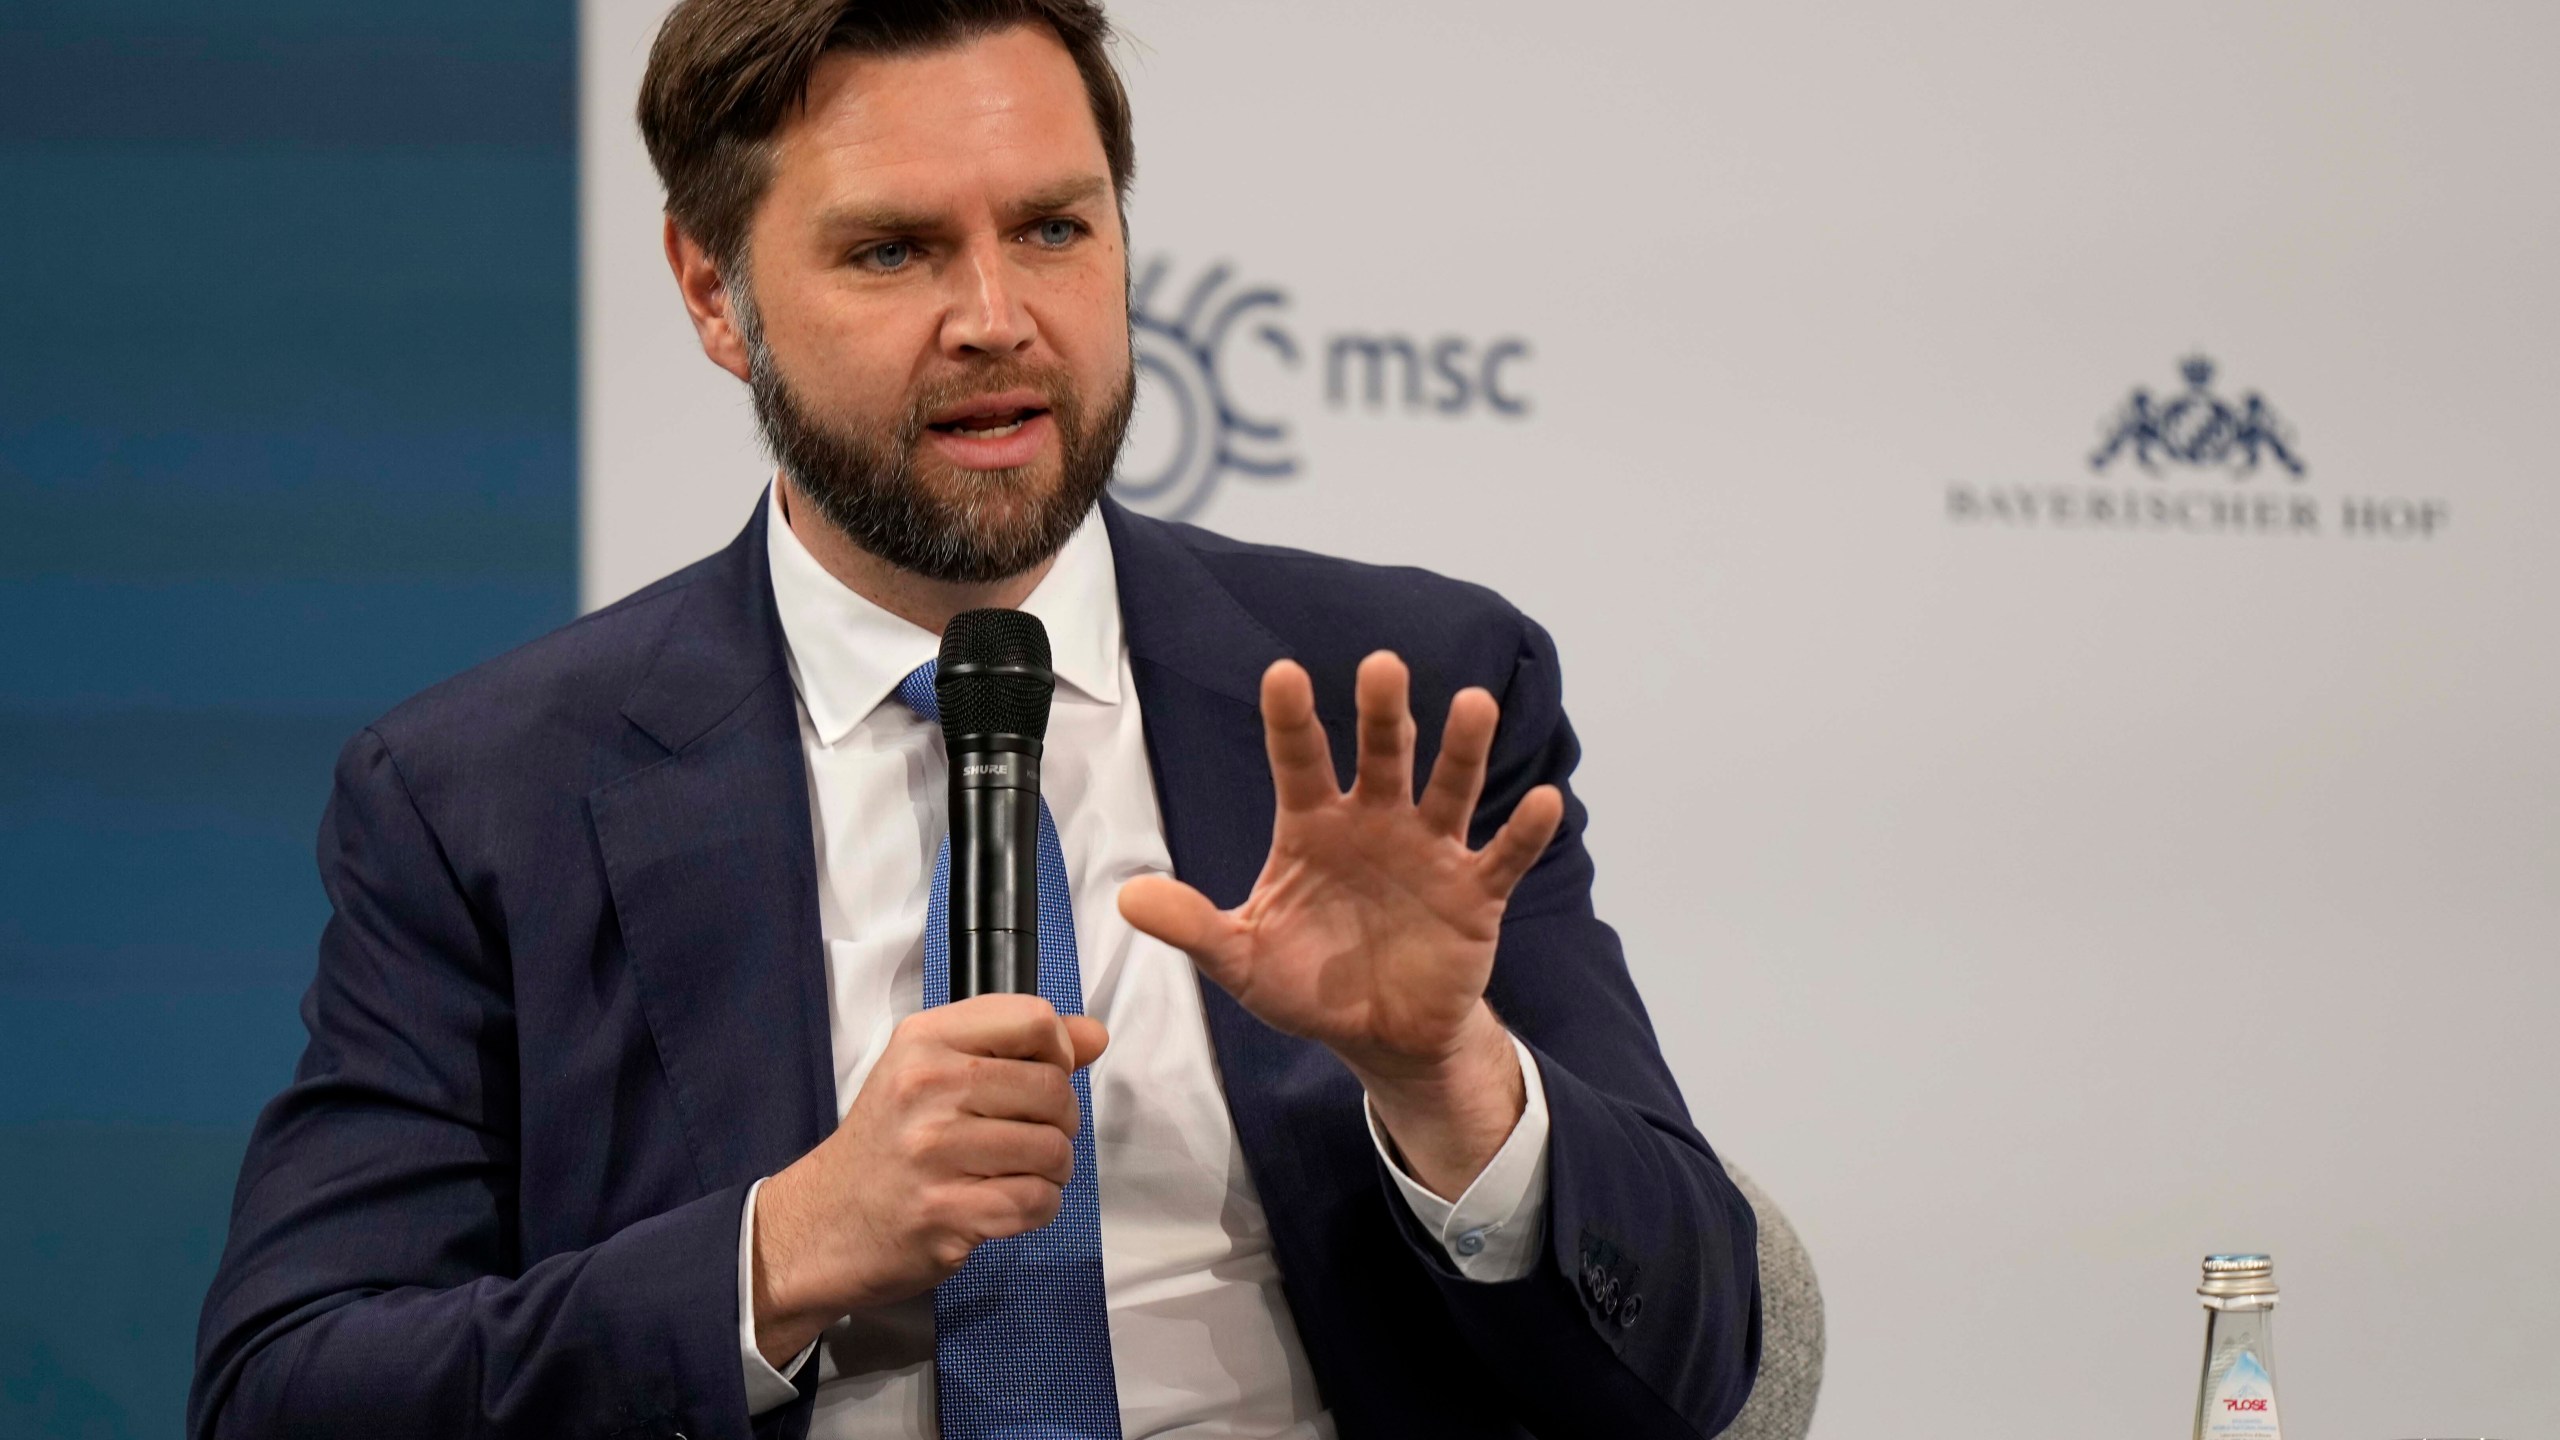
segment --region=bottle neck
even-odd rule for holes
[[[2227,1368],[2229,1357],[2244,1349],[2254,1353],[2259,1363],[2272,1377],[2275,1368],[2271,1337],[2273,1306],[2269,1305],[2242,1308],[2209,1308],[2208,1344],[2208,1369]]]
[[[2275,1366],[2271,1336],[2272,1303],[2252,1300],[2208,1305],[2209,1323],[2193,1433],[2195,1440],[2278,1440],[2277,1416],[2274,1407]],[[2244,1355],[2254,1362],[2254,1369],[2241,1363]]]

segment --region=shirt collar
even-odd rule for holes
[[[773,588],[793,679],[820,743],[831,747],[886,701],[904,677],[939,653],[939,636],[889,612],[841,583],[800,543],[783,514],[777,487],[768,486],[767,550]],[[1047,573],[1020,607],[1042,620],[1052,646],[1052,665],[1058,679],[1097,704],[1118,704],[1122,636],[1114,559],[1099,505],[1070,536]]]

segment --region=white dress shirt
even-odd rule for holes
[[[1111,544],[1098,512],[1078,529],[1023,606],[1046,625],[1058,681],[1041,776],[1069,873],[1086,1010],[1105,1024],[1113,1042],[1090,1073],[1107,1313],[1125,1436],[1329,1438],[1333,1433],[1284,1297],[1268,1228],[1225,1104],[1193,967],[1184,954],[1134,930],[1118,913],[1116,893],[1132,877],[1172,873],[1121,622]],[[848,1109],[900,1020],[922,1008],[923,932],[931,870],[946,829],[943,736],[893,697],[900,679],[937,655],[938,637],[876,606],[831,577],[790,531],[776,487],[769,500],[767,552],[797,697],[810,791],[839,1116]],[[935,1435],[931,1295],[841,1320],[812,1347],[821,1370],[811,1440]],[[1372,1115],[1371,1130],[1406,1201],[1465,1276],[1484,1281],[1518,1278],[1536,1264],[1544,1218],[1547,1108],[1533,1058],[1515,1039],[1527,1086],[1528,1110],[1496,1157],[1454,1204],[1426,1190],[1396,1166]],[[754,1345],[751,1280],[754,1191],[750,1190],[739,1234],[739,1337],[751,1414],[781,1405],[795,1392]]]

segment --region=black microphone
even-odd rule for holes
[[[1039,618],[1015,609],[981,609],[956,615],[943,633],[935,684],[948,755],[950,998],[955,1001],[986,993],[1038,993],[1038,821],[1040,806],[1040,761],[1055,685],[1048,637]]]

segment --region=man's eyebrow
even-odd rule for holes
[[[1110,183],[1106,177],[1088,176],[1065,181],[1022,197],[1013,207],[1017,214],[1028,217],[1069,210],[1108,194]]]
[[[940,218],[924,212],[903,210],[891,206],[865,204],[856,202],[831,206],[821,212],[818,223],[821,229],[830,234],[864,232],[888,234],[908,234],[932,230],[942,223]]]
[[[919,234],[935,232],[946,224],[945,217],[933,213],[854,201],[830,207],[820,213],[818,224],[827,234]],[[1103,176],[1087,176],[1064,181],[1020,197],[1010,204],[1011,218],[1028,219],[1069,210],[1107,195],[1111,182]]]

